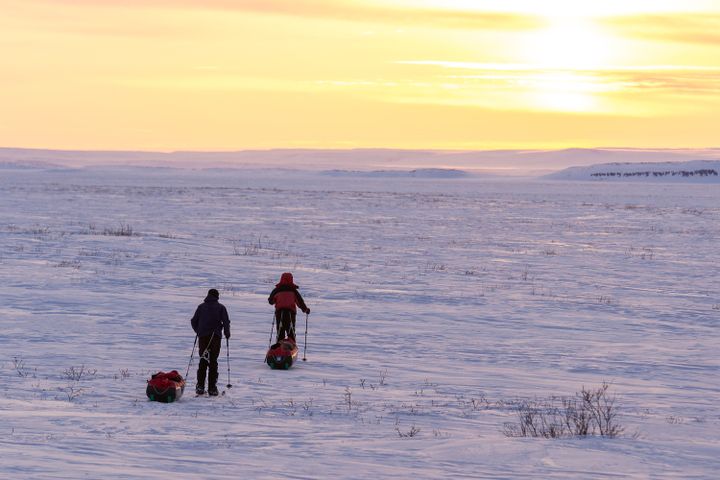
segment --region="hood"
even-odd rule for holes
[[[295,288],[298,288],[298,286],[294,284],[293,276],[292,273],[286,272],[281,275],[280,283],[276,284],[276,287],[285,286],[283,285],[291,286]]]

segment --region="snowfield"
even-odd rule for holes
[[[525,179],[332,176],[290,171],[99,168],[43,170],[6,168],[0,174],[0,477],[24,479],[198,479],[326,479],[484,479],[717,478],[720,462],[719,320],[720,316],[720,191],[716,185],[651,183],[566,182]],[[144,388],[151,373],[176,369],[185,375],[194,339],[189,320],[210,287],[218,288],[232,320],[230,347],[230,388],[218,398],[193,398],[197,353],[184,397],[174,405],[147,401]],[[624,432],[614,438],[595,436],[552,439],[506,436],[506,425],[519,422],[518,406],[599,386],[608,381]],[[283,271],[292,271],[311,310],[307,332],[307,360],[286,371],[271,371],[263,362],[273,315],[266,297]],[[225,342],[220,357],[220,386],[228,382]],[[298,315],[301,356],[306,317]]]

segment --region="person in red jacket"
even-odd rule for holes
[[[273,290],[269,296],[268,300],[271,305],[275,305],[275,318],[277,330],[277,341],[283,340],[286,336],[295,342],[296,306],[300,308],[304,313],[309,314],[310,310],[306,305],[294,282],[292,273],[286,272],[281,275],[280,281]]]

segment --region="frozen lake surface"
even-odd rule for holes
[[[349,178],[288,171],[177,171],[166,169],[105,169],[26,171],[0,171],[0,477],[34,479],[292,478],[408,479],[413,478],[716,478],[720,464],[720,336],[720,190],[717,185],[572,183],[519,179]],[[233,323],[230,356],[232,388],[219,398],[194,398],[189,387],[180,402],[166,405],[147,401],[144,382],[156,371],[178,369],[184,376],[195,336],[188,321],[210,287],[218,288]],[[520,438],[505,436],[505,424],[519,421],[516,409],[522,402],[567,395],[610,382],[625,433],[615,438]],[[308,324],[307,359],[289,371],[271,371],[263,362],[273,317],[266,298],[283,271],[292,271],[312,312]],[[226,349],[222,345],[219,383],[227,382]],[[301,350],[306,318],[297,317]],[[188,381],[194,383],[194,363]]]

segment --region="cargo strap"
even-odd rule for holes
[[[206,348],[204,352],[200,355],[199,360],[204,360],[208,363],[210,363],[210,349],[214,336],[214,332],[213,332]]]

